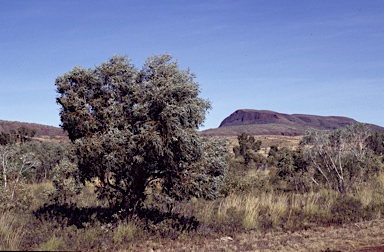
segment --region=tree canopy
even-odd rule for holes
[[[126,56],[114,56],[108,61],[92,69],[76,67],[71,71],[57,78],[55,83],[59,96],[56,101],[61,105],[60,115],[63,129],[67,131],[70,138],[74,145],[74,150],[77,155],[81,181],[89,181],[98,177],[99,194],[108,198],[111,204],[132,213],[146,199],[146,189],[152,182],[161,183],[162,193],[180,199],[196,194],[196,187],[202,192],[199,196],[210,198],[221,184],[226,171],[225,152],[221,142],[204,140],[199,136],[198,127],[204,123],[206,111],[211,108],[210,102],[199,97],[200,92],[198,83],[194,81],[195,76],[188,70],[180,70],[177,63],[168,55],[150,57],[139,71]],[[195,188],[191,191],[185,188]]]

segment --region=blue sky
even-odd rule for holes
[[[290,114],[297,113],[306,114],[347,116],[362,122],[384,125],[384,0],[361,1],[269,0],[168,0],[164,1],[136,0],[132,1],[114,0],[97,1],[93,0],[47,0],[43,1],[27,0],[0,0],[0,120],[32,122],[56,126],[60,125],[59,108],[55,101],[56,96],[54,84],[56,77],[69,71],[75,66],[93,68],[117,54],[127,55],[139,69],[149,56],[167,53],[172,55],[182,69],[189,67],[196,75],[201,88],[201,97],[209,99],[214,107],[207,115],[204,129],[218,127],[221,121],[237,109],[265,109]]]

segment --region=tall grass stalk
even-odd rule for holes
[[[115,243],[122,244],[131,242],[142,233],[142,232],[141,228],[136,225],[135,223],[131,222],[124,222],[126,223],[121,223],[114,231],[113,236],[113,240]]]
[[[256,229],[265,222],[265,218],[269,218],[267,222],[271,222],[271,225],[275,226],[279,225],[283,217],[287,212],[289,206],[288,203],[288,196],[279,193],[271,192],[258,194],[257,195],[249,193],[248,194],[240,195],[233,194],[222,200],[217,211],[217,218],[231,218],[227,215],[234,211],[238,212],[241,218],[242,226],[245,230]]]
[[[209,222],[212,217],[213,219],[216,212],[216,203],[213,201],[205,201],[194,200],[192,203],[193,208],[195,208],[195,212],[194,213],[199,220],[203,223],[207,223]]]
[[[364,207],[366,207],[371,204],[373,200],[374,190],[373,188],[369,187],[363,187],[357,192],[357,196]]]
[[[245,230],[255,229],[258,227],[260,219],[260,211],[261,203],[259,198],[251,195],[246,195],[244,199],[243,208],[244,206],[244,216],[242,221],[242,225]]]
[[[301,210],[305,216],[309,216],[315,214],[320,211],[326,211],[330,208],[328,204],[322,204],[325,202],[321,202],[321,194],[312,192],[305,194],[291,194],[290,197],[290,209],[293,210]],[[319,209],[322,208],[322,210]]]
[[[3,212],[0,217],[0,250],[19,250],[21,246],[20,246],[23,239],[25,235],[24,224],[20,224],[17,220],[17,216],[14,214],[10,212]]]
[[[273,226],[278,226],[285,215],[289,207],[288,202],[288,196],[284,194],[281,194],[272,192],[264,195],[266,199],[261,202],[266,202],[266,206],[265,207],[270,210],[269,211],[268,215],[270,216],[271,220]]]

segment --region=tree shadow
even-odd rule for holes
[[[33,213],[38,220],[51,222],[52,221],[56,221],[63,226],[69,226],[74,225],[78,228],[84,228],[89,225],[93,225],[94,223],[98,221],[101,223],[110,223],[114,222],[114,212],[112,209],[98,206],[99,207],[78,207],[74,204],[67,204],[69,203],[59,204],[55,203],[53,204],[46,204],[35,211]]]
[[[179,213],[163,212],[161,210],[154,208],[150,209],[141,209],[138,213],[139,218],[143,220],[148,224],[152,224],[154,225],[166,227],[166,229],[172,229],[172,231],[183,232],[187,232],[196,231],[199,224],[199,221],[193,216],[185,216]],[[148,228],[152,225],[147,225]]]
[[[97,221],[103,224],[110,223],[116,225],[122,220],[132,218],[115,209],[104,207],[79,207],[74,204],[70,204],[66,203],[62,204],[52,203],[54,204],[46,204],[35,211],[33,213],[38,220],[50,222],[55,221],[59,223],[64,227],[73,225],[79,228],[83,228],[94,225]],[[144,208],[137,211],[137,215],[133,216],[143,224],[143,228],[151,232],[155,230],[160,231],[161,235],[178,232],[187,232],[196,231],[199,224],[199,221],[193,216],[189,218],[178,213],[174,213],[164,212],[158,209],[150,209]]]

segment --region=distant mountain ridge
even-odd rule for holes
[[[351,118],[339,116],[322,116],[302,114],[287,114],[266,110],[241,109],[234,112],[223,120],[218,129],[210,129],[202,131],[202,134],[208,136],[233,136],[238,135],[244,132],[253,135],[285,135],[292,136],[305,134],[305,131],[311,128],[322,130],[333,130],[353,123],[357,123],[357,121]],[[370,128],[375,131],[384,131],[384,128],[373,124],[369,124]]]
[[[339,116],[322,116],[302,114],[287,114],[266,110],[240,109],[234,112],[223,120],[218,128],[214,129],[209,129],[201,131],[202,136],[237,136],[244,132],[251,135],[277,135],[296,136],[305,134],[305,131],[312,128],[320,130],[333,130],[347,125],[353,123],[357,123],[357,121],[351,118]],[[19,122],[13,121],[0,120],[0,131],[8,133],[12,130],[16,130],[21,127],[36,130],[36,137],[46,136],[55,137],[67,137],[67,133],[62,128],[34,123]],[[384,131],[384,127],[372,124],[368,124],[373,131]]]
[[[19,122],[13,121],[0,120],[0,131],[3,132],[10,133],[11,130],[16,130],[21,127],[23,127],[27,128],[31,130],[35,130],[36,132],[35,136],[37,137],[44,136],[50,136],[54,137],[55,136],[67,136],[66,132],[61,128],[57,127],[40,124],[34,123]]]

